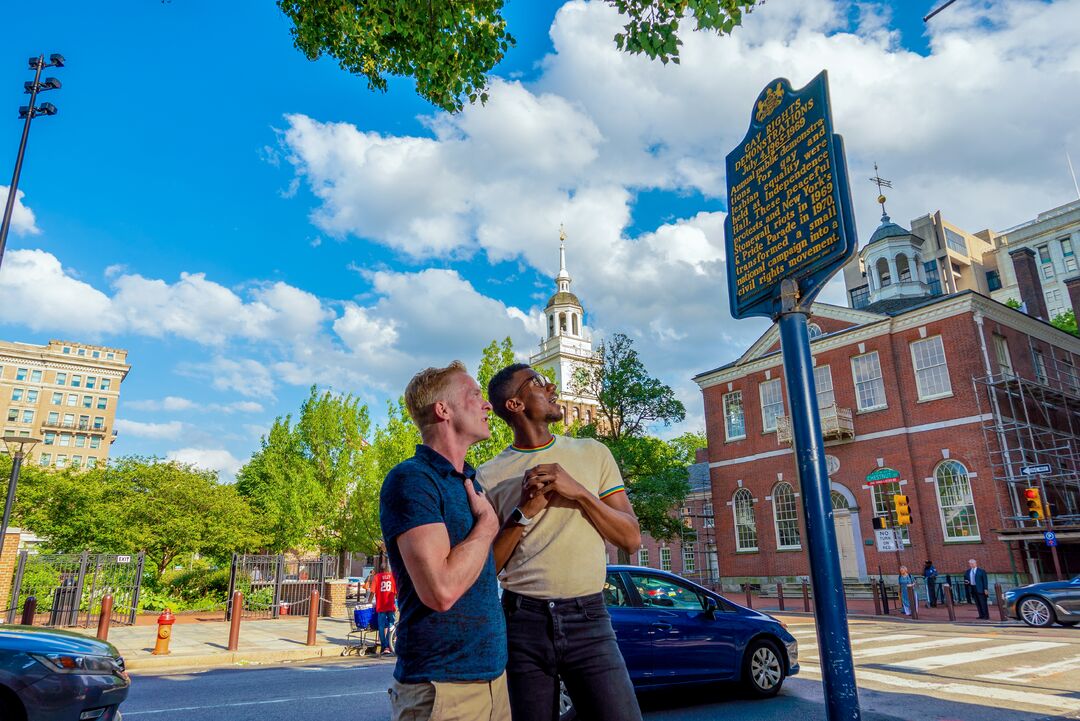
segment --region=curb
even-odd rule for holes
[[[270,664],[293,661],[321,659],[340,657],[346,646],[334,644],[292,649],[259,650],[194,654],[124,658],[127,671],[152,673],[159,671],[196,668],[205,669],[250,664]]]

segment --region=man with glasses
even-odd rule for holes
[[[502,525],[494,544],[496,568],[500,570],[508,639],[507,679],[514,721],[556,721],[559,716],[559,678],[564,682],[580,718],[595,721],[634,721],[641,718],[631,682],[616,641],[602,593],[606,576],[605,539],[628,552],[637,551],[641,542],[640,527],[625,492],[620,472],[609,450],[596,440],[552,435],[548,425],[564,418],[555,386],[527,364],[514,364],[496,373],[487,386],[494,413],[507,422],[515,434],[512,445],[478,469],[477,478],[496,510]]]

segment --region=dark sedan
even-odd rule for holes
[[[90,637],[71,632],[26,626],[0,625],[0,706],[5,712],[1,718],[8,721],[121,721],[119,706],[127,696],[130,683],[123,661],[114,646]]]
[[[1004,598],[1007,615],[1017,618],[1030,626],[1041,627],[1049,626],[1056,622],[1064,626],[1074,626],[1080,623],[1080,574],[1068,581],[1054,581],[1028,585],[1005,591]]]
[[[609,565],[604,595],[619,645],[635,688],[640,690],[726,681],[740,682],[753,697],[770,698],[779,691],[785,678],[799,672],[797,640],[774,618],[731,602],[717,594],[669,572],[649,568]],[[565,693],[562,699],[564,720],[574,717]]]

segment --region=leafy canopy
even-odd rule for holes
[[[466,101],[487,103],[488,74],[516,42],[507,29],[501,0],[278,0],[279,9],[291,20],[294,45],[312,61],[325,54],[335,59],[343,70],[366,78],[370,90],[387,91],[387,75],[414,78],[418,95],[447,112],[460,112]],[[618,49],[662,61],[679,63],[680,23],[692,18],[695,29],[730,34],[759,0],[605,0],[628,20],[622,31],[613,38]]]

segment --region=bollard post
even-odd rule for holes
[[[873,601],[874,603],[874,611],[875,615],[881,615],[881,609],[880,590],[877,583],[871,583]]]
[[[240,625],[243,607],[243,597],[241,591],[234,591],[231,608],[231,618],[228,644],[227,651],[236,651],[238,648]]]
[[[783,583],[777,583],[777,590],[779,605],[779,610],[782,611],[786,610],[785,607],[785,603]]]
[[[887,590],[883,579],[879,579],[880,594],[882,602],[883,615],[890,615],[890,611],[889,606]]]
[[[995,583],[995,593],[996,603],[999,614],[999,620],[1003,622],[1008,620],[1006,613],[1002,587],[1001,583]]]
[[[313,589],[310,594],[307,635],[306,645],[311,646],[316,645],[317,625],[319,606],[319,592]]]
[[[107,593],[102,599],[99,616],[99,620],[96,637],[100,640],[107,641],[111,619],[113,604],[113,596]]]
[[[809,613],[810,611],[809,588],[808,582],[804,579],[802,582],[802,593],[804,609],[804,612]]]
[[[751,588],[749,582],[744,585],[745,595],[746,607],[753,609],[752,603],[751,592]]]
[[[168,655],[172,632],[171,627],[175,622],[175,617],[170,609],[166,608],[159,617],[157,621],[158,628],[155,646],[152,651],[152,655]]]
[[[36,596],[31,595],[25,600],[21,619],[19,624],[24,625],[31,626],[34,624],[34,620],[36,613],[37,601]]]
[[[943,585],[944,595],[950,622],[955,622],[956,618],[951,585],[947,583]]]
[[[918,620],[919,616],[918,611],[918,593],[913,582],[906,587],[913,620]]]

